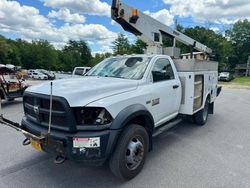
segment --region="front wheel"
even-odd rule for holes
[[[209,99],[207,98],[205,102],[204,108],[198,112],[194,115],[194,120],[196,124],[202,126],[206,124],[208,118],[209,108]]]
[[[132,124],[127,127],[126,127],[119,140],[115,150],[109,161],[109,165],[111,170],[113,174],[122,180],[128,180],[133,178],[137,175],[139,174],[142,169],[145,162],[149,147],[149,137],[147,132],[145,128],[139,125],[133,124]]]

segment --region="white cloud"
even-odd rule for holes
[[[217,27],[211,27],[210,29],[217,33],[218,32],[221,30]]]
[[[170,26],[171,25],[174,23],[173,18],[174,20],[174,16],[170,14],[170,13],[167,9],[163,9],[157,12],[152,12],[148,11],[148,10],[144,12],[145,14],[149,15],[159,21],[166,25]]]
[[[250,16],[250,1],[248,0],[193,0],[163,0],[163,2],[170,5],[170,13],[183,17],[187,17],[190,16],[194,18],[195,19],[199,19],[205,21],[211,21],[226,24],[230,24],[240,19],[249,18]]]
[[[112,20],[111,20],[110,24],[113,25],[118,25],[116,21]]]
[[[100,1],[101,0],[41,0],[43,1],[45,6],[51,7],[56,9],[63,8],[67,8],[74,11],[75,12],[77,12],[81,14],[95,15],[102,16],[110,16],[110,7],[108,3]]]
[[[51,18],[56,18],[60,20],[62,20],[68,23],[84,23],[86,19],[85,17],[81,15],[76,13],[72,14],[71,14],[69,9],[65,8],[63,8],[58,11],[51,10],[53,11],[49,12],[48,17]]]
[[[28,30],[28,29],[32,29],[35,31],[42,29],[46,30],[47,29],[51,27],[51,25],[48,19],[43,16],[39,14],[39,10],[33,7],[27,6],[20,6],[19,2],[14,1],[10,1],[2,0],[0,2],[0,19],[1,29],[14,30],[15,32],[16,28],[18,30],[22,28]]]
[[[95,43],[102,44],[104,48],[110,47],[111,43],[117,36],[116,34],[108,30],[105,26],[98,24],[66,24],[60,27],[56,27],[49,19],[39,13],[39,10],[33,7],[27,6],[21,6],[17,1],[12,1],[0,0],[0,33],[10,33],[19,35],[23,39],[29,40],[43,39],[48,40],[58,48],[62,47],[65,44],[71,39],[74,40],[81,40],[89,41]]]

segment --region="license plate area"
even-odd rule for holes
[[[99,148],[100,146],[100,137],[93,137],[91,138],[73,138],[73,147],[76,148]]]

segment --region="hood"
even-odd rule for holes
[[[99,77],[82,77],[80,78],[74,78],[58,80],[53,82],[53,96],[57,96],[65,98],[68,101],[69,105],[73,107],[84,106],[90,103],[110,96],[115,95],[137,89],[138,84],[138,80],[130,80],[113,78]],[[50,81],[42,84],[30,87],[25,91],[29,92],[41,94],[50,95]]]

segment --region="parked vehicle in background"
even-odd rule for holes
[[[73,76],[82,76],[86,74],[91,68],[92,67],[75,67],[73,72],[72,75]]]
[[[42,69],[40,70],[39,70],[42,74],[47,75],[49,81],[50,80],[55,80],[56,78],[56,76],[53,72]]]
[[[221,72],[219,75],[218,80],[221,81],[230,81],[234,79],[233,75],[229,72]]]
[[[48,76],[42,73],[38,72],[31,72],[33,73],[29,73],[29,77],[34,79],[43,80],[48,80]]]
[[[16,75],[16,72],[13,70],[4,65],[0,65],[0,92],[1,100],[5,100],[12,101],[16,98],[22,97],[25,90],[28,86],[29,85],[25,84],[24,80],[20,80]]]
[[[15,68],[15,66],[11,64],[6,64],[6,67],[9,69],[14,70]]]

